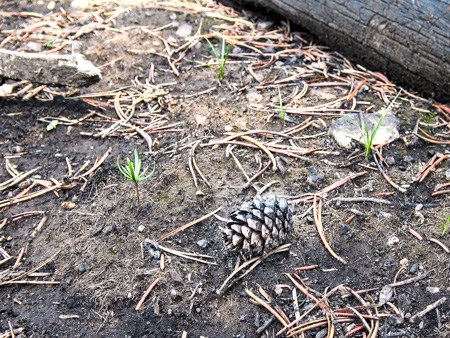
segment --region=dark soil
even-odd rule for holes
[[[292,122],[277,117],[278,89],[267,85],[310,67],[320,67],[321,57],[311,61],[306,53],[279,53],[277,62],[256,72],[260,82],[249,72],[249,61],[267,63],[270,59],[242,46],[231,53],[223,82],[217,79],[217,65],[204,66],[212,57],[205,39],[191,47],[176,66],[180,74],[176,76],[167,61],[163,39],[170,42],[172,51],[185,43],[174,27],[154,30],[174,22],[192,26],[194,35],[201,22],[202,33],[227,32],[230,36],[247,27],[237,19],[254,22],[247,34],[268,35],[258,41],[279,52],[286,42],[300,48],[308,45],[287,29],[286,25],[211,4],[204,7],[236,21],[221,20],[187,2],[185,6],[158,2],[137,7],[99,4],[59,26],[72,34],[101,17],[103,24],[77,38],[87,59],[103,69],[101,82],[72,94],[66,88],[51,88],[26,101],[18,91],[26,85],[20,83],[12,94],[0,99],[0,151],[4,159],[0,169],[0,183],[12,178],[6,167],[7,160],[21,173],[39,167],[39,171],[17,185],[0,192],[0,202],[11,200],[35,181],[34,191],[45,188],[39,184],[55,179],[66,186],[33,199],[0,208],[0,247],[14,258],[0,265],[0,337],[10,337],[11,328],[18,329],[15,337],[182,337],[184,330],[189,337],[274,337],[282,327],[277,320],[257,331],[273,315],[250,300],[246,288],[263,298],[264,289],[272,298],[271,307],[279,306],[291,322],[296,317],[293,296],[302,314],[315,303],[292,285],[285,273],[298,273],[317,298],[341,283],[355,290],[374,289],[368,293],[377,303],[382,286],[429,272],[428,277],[395,288],[391,306],[383,305],[377,311],[391,314],[380,319],[379,337],[449,337],[450,254],[429,238],[435,238],[448,247],[450,234],[441,235],[442,226],[450,211],[448,194],[431,196],[437,185],[449,180],[448,160],[441,163],[421,183],[415,178],[433,154],[449,152],[444,146],[428,143],[411,134],[418,118],[440,113],[430,102],[403,94],[394,111],[400,120],[400,139],[383,147],[383,155],[390,163],[386,170],[392,180],[406,189],[405,194],[390,186],[373,163],[365,161],[362,155],[350,161],[349,156],[354,150],[340,148],[326,131],[335,118],[325,113],[311,116],[317,122],[295,136],[312,136],[293,140],[299,146],[323,151],[300,157],[276,156],[287,168],[274,173],[270,168],[249,187],[232,157],[225,157],[225,145],[213,147],[207,142],[226,137],[225,132],[248,130],[283,131],[305,121],[309,114],[287,114]],[[349,263],[344,266],[325,249],[315,227],[310,203],[294,203],[294,229],[289,238],[290,251],[270,256],[249,274],[219,295],[217,291],[236,266],[238,256],[226,250],[220,229],[225,224],[213,216],[169,238],[160,244],[172,249],[212,256],[216,265],[207,265],[165,253],[164,266],[147,251],[146,239],[153,240],[220,207],[219,215],[225,218],[266,184],[273,182],[265,192],[289,197],[316,192],[353,173],[368,172],[325,195],[323,213],[324,232],[332,249]],[[102,138],[97,135],[118,120],[113,100],[117,93],[139,97],[145,89],[164,92],[137,106],[130,124],[158,121],[169,128],[151,131],[152,148],[131,128],[123,126]],[[156,163],[156,173],[148,180],[140,183],[140,205],[136,204],[134,187],[117,170],[116,157],[129,158],[136,147],[141,152],[144,167]],[[350,88],[334,85],[314,87],[314,83],[341,81],[317,76],[304,96],[286,103],[287,108],[318,106],[347,96]],[[237,145],[233,151],[250,178],[269,162],[264,151]],[[67,2],[58,2],[52,15],[44,5],[29,5],[29,1],[5,1],[0,6],[0,11],[32,11],[44,14],[49,22],[58,22],[60,7],[74,13]],[[372,85],[357,95],[357,110],[373,105],[375,111],[386,106]],[[0,14],[0,29],[20,29],[39,21],[34,17]],[[111,153],[96,171],[79,180],[68,174],[68,161],[76,173],[88,159],[90,167],[111,148]],[[23,276],[22,281],[58,281],[51,285],[4,283],[44,262],[53,255],[57,256],[36,272],[46,274]],[[332,309],[360,305],[356,300],[337,292],[327,300]],[[189,168],[190,149],[198,141],[194,159],[210,183],[209,187],[197,174],[197,188]],[[387,199],[391,204],[332,202],[334,197],[374,197]],[[27,51],[33,38],[44,45],[38,36],[30,35],[29,40],[14,36],[2,47]],[[68,126],[62,122],[49,132],[43,118],[80,120],[91,113],[88,118]],[[448,300],[413,323],[407,319],[444,297]],[[161,279],[138,312],[134,308],[154,279]],[[295,79],[280,91],[286,97],[309,78]],[[330,74],[345,76],[340,66],[328,65]],[[41,213],[14,221],[14,216],[31,210]],[[348,324],[337,324],[336,336],[344,337]],[[44,46],[43,51],[59,46],[67,36]],[[310,330],[305,337],[322,337],[321,328]],[[41,231],[31,235],[44,215],[47,219]],[[156,83],[143,86],[153,68]],[[317,269],[295,272],[296,267],[317,265]],[[410,233],[410,227],[424,236],[420,241]],[[22,260],[15,266],[21,247],[26,251]],[[332,109],[351,109],[351,102]],[[312,315],[305,318],[304,323],[315,319]],[[48,37],[57,34],[49,28]],[[7,37],[0,31],[0,42]],[[221,40],[210,38],[217,45]],[[362,337],[361,331],[352,337]]]

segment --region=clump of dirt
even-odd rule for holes
[[[185,331],[189,336],[246,337],[270,337],[303,314],[302,321],[292,327],[326,319],[307,333],[312,336],[326,335],[332,316],[338,337],[354,329],[356,338],[366,329],[356,314],[347,323],[339,315],[350,306],[366,316],[372,329],[378,325],[378,336],[445,337],[450,330],[449,286],[448,233],[440,236],[448,215],[448,192],[438,186],[449,180],[446,148],[417,135],[418,125],[433,136],[432,141],[446,139],[440,128],[449,124],[446,108],[403,93],[393,110],[400,120],[400,139],[379,148],[384,177],[375,162],[365,160],[360,144],[349,150],[341,149],[327,132],[335,117],[351,112],[376,111],[387,106],[399,89],[383,80],[384,76],[353,66],[340,56],[310,44],[299,32],[290,32],[285,25],[263,18],[257,24],[245,14],[208,1],[202,4],[187,2],[150,2],[137,7],[97,2],[83,13],[71,10],[68,2],[56,3],[68,10],[66,14],[21,2],[21,11],[39,11],[50,23],[30,39],[46,50],[67,50],[69,41],[81,42],[85,56],[102,69],[103,79],[96,85],[76,91],[47,87],[37,92],[32,100],[22,98],[39,85],[6,81],[16,86],[7,98],[1,98],[0,148],[5,164],[0,167],[1,183],[17,174],[39,168],[19,183],[1,190],[0,211],[0,310],[4,337],[17,336],[124,337],[181,337]],[[230,213],[256,194],[273,193],[289,199],[295,211],[289,251],[269,256],[241,279],[221,287],[242,260],[224,247],[221,229]],[[129,158],[137,147],[146,168],[156,164],[156,174],[140,184],[141,203],[137,206],[133,186],[116,169],[116,157]],[[20,31],[37,23],[33,16],[15,14],[5,27],[18,31],[4,43],[6,48],[28,50]],[[231,48],[224,81],[217,80],[217,61],[213,58],[205,36],[218,46],[223,35]],[[150,250],[148,243],[219,208],[216,217],[211,216],[159,242],[161,250]],[[199,259],[209,256],[210,265],[175,255],[173,250],[191,253]],[[379,304],[384,285],[395,284],[389,303]],[[426,111],[437,115],[437,123],[428,127],[418,120]],[[331,255],[318,234],[322,223],[327,242],[341,261]],[[52,191],[17,203],[20,197],[46,188]],[[146,289],[156,280],[140,311],[135,309]],[[426,162],[443,158],[426,176]],[[186,38],[178,29],[185,24],[193,30]],[[421,317],[413,317],[432,304],[439,304]],[[0,6],[3,12],[15,9],[8,1]],[[46,130],[51,121],[58,121],[54,130]],[[254,294],[267,306],[258,306]],[[364,77],[367,81],[355,92]],[[40,269],[27,273],[47,261]]]

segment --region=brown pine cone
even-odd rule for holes
[[[225,243],[228,249],[231,251],[240,253],[246,259],[266,253],[285,243],[286,239],[292,228],[292,212],[287,200],[273,195],[266,196],[256,195],[252,201],[244,202],[239,209],[232,213],[225,229],[223,229]]]

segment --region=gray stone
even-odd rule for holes
[[[364,144],[364,133],[365,127],[367,127],[370,135],[374,129],[382,115],[382,111],[370,114],[364,113],[355,113],[346,115],[336,120],[331,127],[331,133],[338,145],[344,148],[351,149],[353,145],[354,140],[359,141],[359,143]],[[385,143],[389,143],[399,138],[399,119],[391,113],[387,113],[375,135],[372,145],[377,145]]]
[[[104,234],[108,234],[112,232],[116,229],[116,225],[114,224],[109,224],[104,227],[102,231]]]
[[[409,270],[409,271],[411,274],[415,274],[418,270],[418,264],[414,263],[415,264],[412,264]]]
[[[198,241],[197,240],[197,245],[201,248],[203,249],[207,247],[208,245],[208,241],[206,239],[202,239]]]
[[[388,156],[386,159],[386,163],[390,166],[392,166],[396,164],[395,158],[392,156]]]
[[[383,220],[388,219],[392,217],[392,214],[387,212],[381,211],[377,213],[377,215],[379,219]]]

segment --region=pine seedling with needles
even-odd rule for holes
[[[136,192],[137,204],[138,205],[140,204],[139,189],[139,182],[146,180],[151,177],[154,173],[156,169],[155,163],[151,172],[147,175],[146,175],[148,168],[144,169],[141,173],[141,168],[142,162],[139,156],[138,150],[136,148],[134,151],[134,162],[127,158],[127,162],[125,166],[120,163],[120,154],[117,158],[117,166],[121,174],[126,178],[134,183]]]
[[[229,54],[231,50],[231,46],[227,46],[226,42],[224,38],[222,38],[220,53],[215,46],[206,38],[207,41],[209,45],[214,56],[218,62],[219,66],[219,70],[218,75],[219,80],[223,80],[225,75],[225,69]]]
[[[386,109],[384,109],[373,130],[371,131],[370,132],[368,123],[363,120],[362,122],[362,126],[363,140],[365,152],[365,158],[367,162],[371,153],[373,142],[378,131],[385,117],[390,110],[402,91],[401,89],[396,96],[390,103]]]

